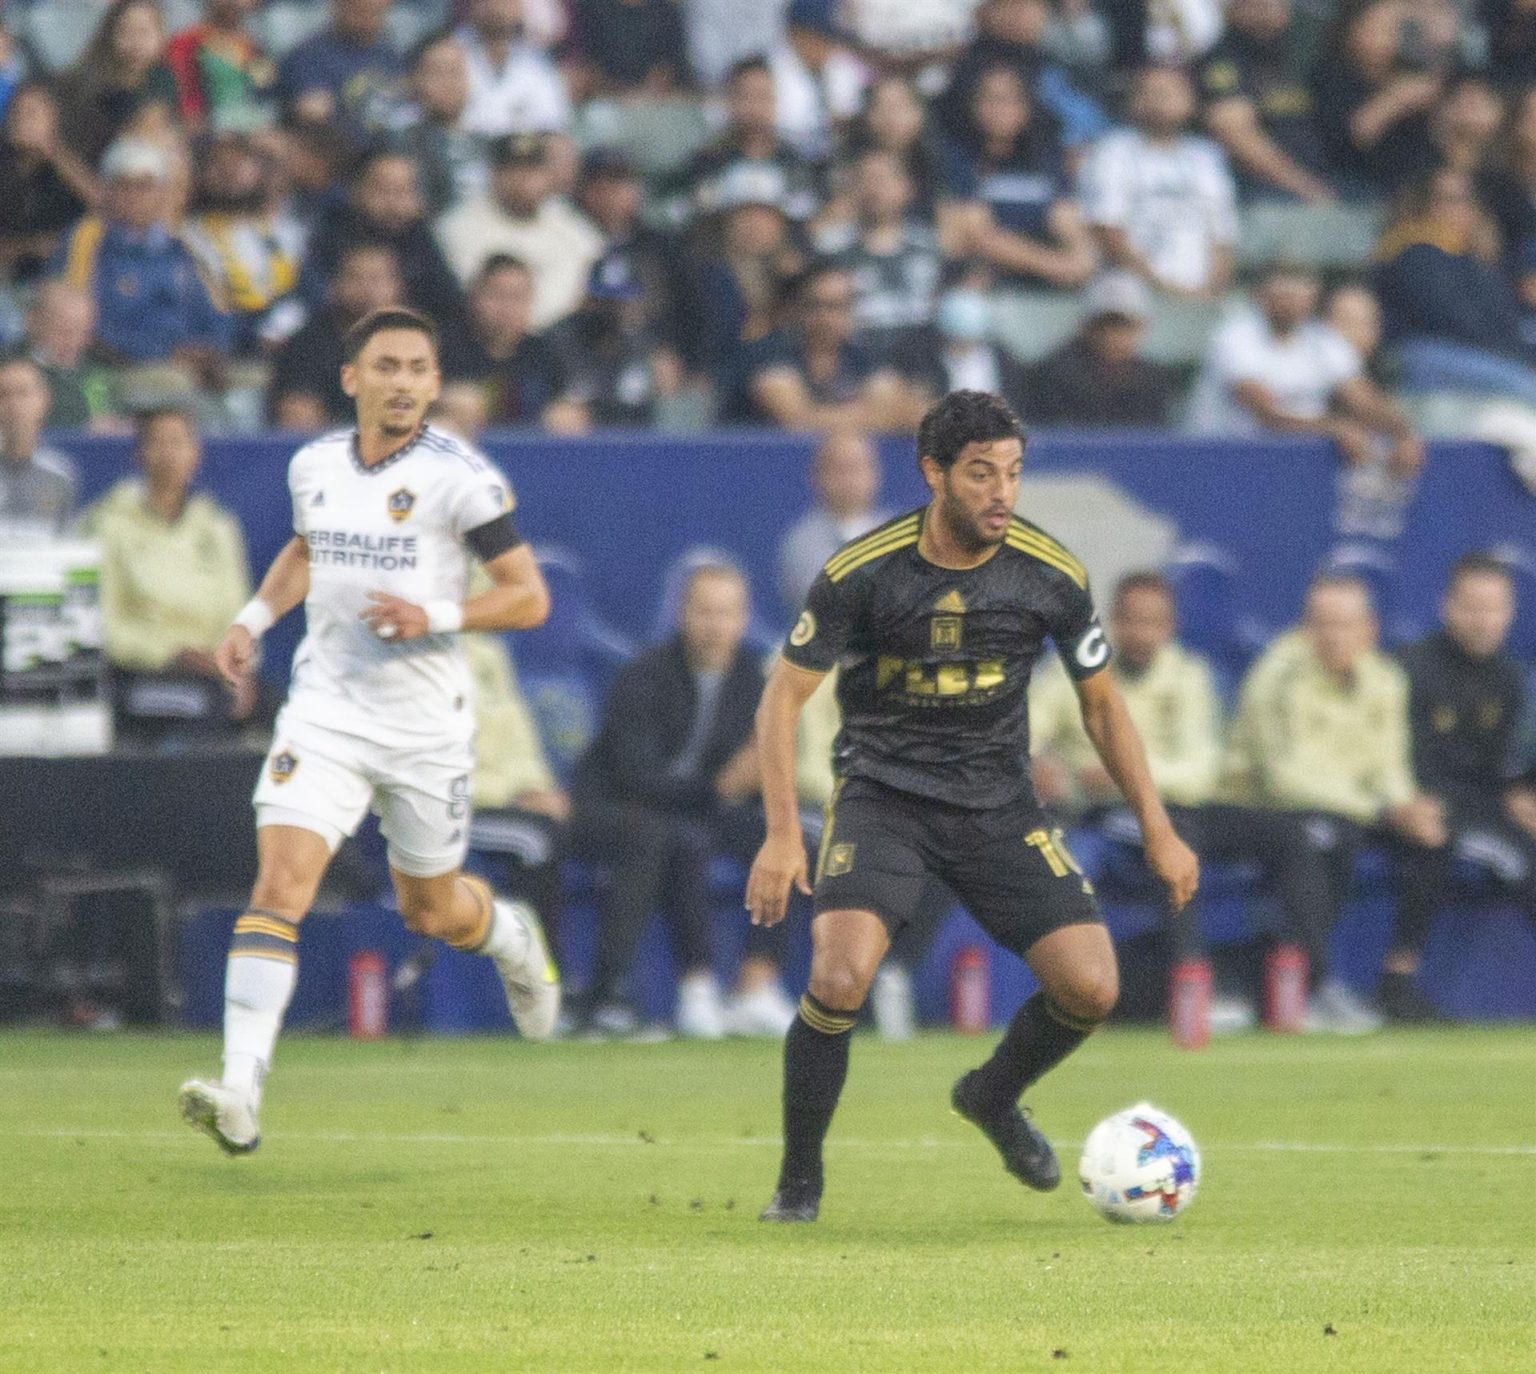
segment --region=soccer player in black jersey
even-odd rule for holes
[[[1054,1189],[1061,1174],[1051,1145],[1017,1106],[1023,1091],[1078,1046],[1109,1013],[1119,993],[1115,955],[1088,883],[1033,795],[1028,771],[1027,688],[1032,668],[1050,637],[1076,682],[1087,732],[1140,822],[1147,861],[1178,911],[1198,886],[1198,860],[1174,831],[1151,782],[1140,740],[1106,666],[1111,656],[1080,563],[1051,537],[1014,515],[1024,444],[1022,425],[1003,400],[981,391],[956,391],[930,409],[918,433],[919,465],[932,494],[930,502],[845,546],[824,566],[765,689],[757,715],[768,831],[749,878],[745,902],[755,924],[782,920],[791,886],[811,894],[794,789],[794,741],[798,713],[827,671],[838,665],[843,728],[833,751],[838,780],[816,866],[811,981],[785,1042],[784,1154],[777,1190],[763,1220],[814,1221],[823,1187],[822,1145],[846,1077],[850,1029],[893,935],[909,920],[930,875],[948,885],[998,943],[1024,957],[1041,987],[1016,1013],[990,1060],[955,1083],[951,1105],[994,1143],[1008,1171],[1036,1190]]]

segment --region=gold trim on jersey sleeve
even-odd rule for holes
[[[831,581],[837,581],[849,571],[876,555],[875,550],[888,551],[886,546],[900,547],[903,542],[915,542],[920,528],[920,515],[915,513],[892,524],[880,528],[854,541],[834,555],[827,563],[824,570]]]
[[[1010,526],[1006,539],[1008,546],[1025,553],[1061,571],[1082,589],[1087,589],[1087,571],[1080,562],[1059,543],[1043,532],[1016,519]]]

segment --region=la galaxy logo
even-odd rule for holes
[[[957,649],[961,647],[963,619],[967,603],[958,591],[953,589],[935,602],[934,610],[941,613],[931,617],[931,648],[936,649]]]
[[[388,514],[397,523],[403,522],[410,515],[416,500],[415,494],[406,488],[402,487],[389,495],[387,503]]]
[[[270,765],[270,775],[274,783],[280,785],[289,780],[296,770],[298,763],[296,756],[290,751],[286,749],[282,749],[271,758]]]

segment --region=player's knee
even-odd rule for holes
[[[297,865],[264,864],[252,888],[251,907],[278,913],[295,922],[302,919],[312,902],[315,885],[314,876]]]
[[[864,969],[854,962],[838,960],[813,968],[809,984],[809,991],[816,1000],[830,1009],[842,1011],[856,1011],[864,1004],[874,971]]]
[[[1067,986],[1057,990],[1053,998],[1068,1015],[1088,1021],[1097,1022],[1106,1019],[1113,1010],[1118,1000],[1119,990],[1118,973],[1112,965],[1107,967],[1083,970]]]

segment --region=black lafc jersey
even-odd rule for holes
[[[1111,655],[1096,616],[1082,565],[1056,541],[1028,522],[1015,517],[998,552],[975,569],[940,568],[917,552],[927,507],[891,521],[839,550],[818,577],[783,652],[790,664],[821,673],[839,666],[838,695],[844,724],[833,751],[837,775],[870,778],[899,790],[957,805],[987,809],[1030,796],[1027,688],[1047,636],[1056,644],[1069,673],[1081,680],[1103,669]]]

